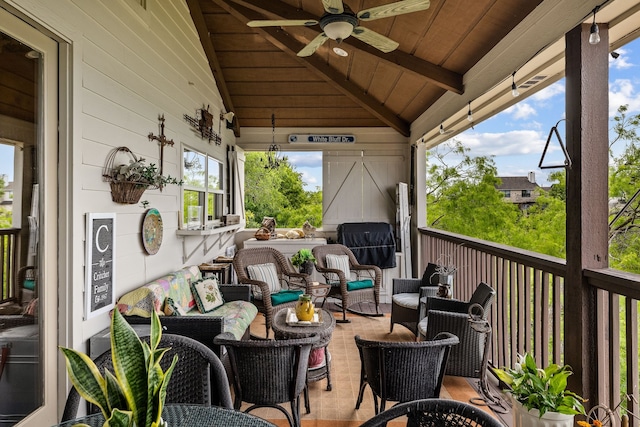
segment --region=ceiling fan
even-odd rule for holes
[[[362,41],[386,53],[393,51],[398,47],[398,43],[378,33],[358,25],[360,21],[367,21],[425,10],[430,7],[430,0],[404,0],[368,9],[355,13],[340,0],[322,0],[325,12],[319,20],[258,20],[250,21],[246,24],[251,27],[290,26],[312,26],[319,24],[323,31],[296,54],[302,57],[311,56],[328,38],[334,40],[338,43],[352,35]]]

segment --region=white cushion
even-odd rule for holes
[[[326,262],[327,268],[332,269],[337,269],[342,271],[345,275],[347,281],[351,280],[350,264],[348,255],[343,255],[328,254],[326,257]],[[334,273],[329,273],[327,276],[327,280],[330,282],[339,282],[339,276]]]
[[[217,279],[213,278],[209,278],[191,284],[192,292],[200,313],[206,313],[212,311],[223,304],[224,302],[223,298],[219,289]]]
[[[276,267],[274,263],[266,263],[247,266],[247,271],[250,279],[265,282],[268,286],[271,294],[277,293],[281,290],[281,286]],[[262,292],[258,286],[253,286],[253,290],[254,298],[261,300],[262,298]]]
[[[399,293],[401,294],[396,294],[392,296],[392,301],[398,305],[405,308],[418,310],[419,301],[419,293]]]

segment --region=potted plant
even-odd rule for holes
[[[525,356],[519,355],[515,368],[493,369],[498,378],[510,388],[506,391],[512,397],[513,407],[514,426],[518,427],[531,426],[573,426],[575,414],[586,414],[582,404],[583,400],[580,396],[566,389],[567,385],[567,379],[572,373],[571,368],[567,365],[560,366],[556,364],[551,364],[543,369],[537,367],[534,357],[528,352]]]
[[[298,267],[299,272],[311,275],[313,271],[313,267],[316,262],[316,260],[312,253],[311,249],[306,248],[302,248],[292,256],[291,261],[294,266]]]
[[[146,164],[144,158],[138,158],[126,147],[117,147],[108,155],[103,172],[103,179],[110,182],[113,201],[119,203],[136,204],[146,189],[160,189],[169,184],[181,185],[182,181],[168,175],[162,175],[157,167],[154,163]],[[115,155],[120,152],[128,153],[132,160],[125,164],[115,164]]]
[[[114,373],[105,371],[103,376],[88,356],[73,349],[60,347],[66,361],[67,371],[73,385],[82,397],[100,408],[106,421],[104,426],[115,427],[153,427],[166,426],[161,416],[166,394],[166,389],[178,359],[176,355],[167,371],[163,372],[159,363],[167,349],[157,349],[161,336],[161,325],[157,314],[153,311],[151,323],[150,345],[140,340],[133,329],[118,311],[114,309],[111,324],[111,350]]]
[[[437,275],[438,288],[437,297],[453,298],[453,276],[457,270],[457,267],[452,263],[450,255],[445,255],[443,254],[437,259],[436,264],[437,266],[433,275]]]

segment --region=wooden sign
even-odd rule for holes
[[[86,303],[85,310],[85,320],[109,311],[114,307],[115,301],[115,213],[87,213],[86,246],[86,264],[85,299]]]

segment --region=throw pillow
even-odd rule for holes
[[[281,287],[280,282],[275,264],[271,263],[266,263],[247,266],[247,271],[250,279],[264,282],[267,284],[271,294],[274,294],[280,291]],[[258,286],[253,286],[253,295],[255,299],[262,300],[262,292]]]
[[[192,283],[191,286],[192,292],[200,313],[207,313],[222,305],[224,301],[218,287],[218,281],[214,278],[207,279]]]
[[[166,316],[173,316],[186,315],[186,311],[182,307],[175,303],[174,299],[167,297],[164,302],[162,310]]]
[[[349,258],[348,255],[342,255],[328,254],[326,257],[326,262],[327,268],[341,270],[345,275],[347,281],[349,281],[351,277]],[[339,282],[339,278],[338,274],[332,273],[327,275],[327,280],[330,282]]]
[[[438,265],[432,263],[428,263],[421,280],[421,286],[438,286],[438,274],[436,273]]]

